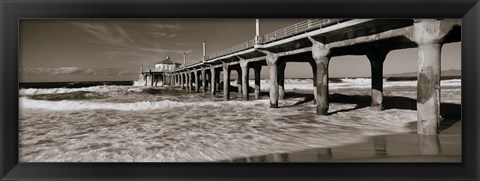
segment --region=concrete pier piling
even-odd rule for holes
[[[329,104],[328,99],[329,94],[328,79],[328,68],[330,57],[331,52],[329,47],[322,43],[317,41],[310,37],[308,37],[312,44],[312,56],[315,61],[316,65],[316,85],[315,87],[317,91],[316,94],[317,94],[316,101],[317,107],[316,111],[317,115],[328,115]]]
[[[378,48],[372,48],[366,55],[370,62],[371,68],[371,106],[372,110],[379,111],[383,110],[383,67],[384,61],[386,57],[389,52],[390,51]]]
[[[187,86],[187,91],[191,91],[191,73],[188,71],[186,75],[187,75],[187,83],[186,88]]]
[[[242,75],[242,71],[239,67],[237,70],[236,68],[237,74],[237,89],[238,95],[242,95],[242,79],[241,81]]]
[[[195,92],[196,92],[198,93],[200,89],[200,83],[198,74],[199,74],[198,70],[194,70],[194,74],[195,88]]]
[[[188,88],[188,75],[187,71],[184,75],[184,85],[185,83],[184,87],[185,85],[185,90],[188,90],[187,86]]]
[[[151,74],[150,77],[150,86],[153,86],[154,82],[153,78],[153,74]]]
[[[267,64],[269,68],[270,84],[270,92],[269,90],[270,96],[270,108],[278,108],[278,100],[279,96],[278,94],[279,90],[278,81],[278,66],[277,61],[279,57],[278,55],[273,53],[267,52],[266,59]]]
[[[218,92],[222,91],[220,88],[220,75],[221,71],[220,70],[216,70],[215,73],[216,73],[215,76],[216,91]]]
[[[229,100],[230,98],[229,86],[230,86],[230,71],[228,64],[224,63],[223,62],[222,68],[223,66],[223,79],[224,77],[223,85],[224,83],[223,88],[224,100]]]
[[[249,86],[249,71],[248,62],[244,60],[241,60],[240,62],[241,72],[243,73],[241,73],[242,91],[243,95],[242,95],[245,100],[249,100],[249,94],[248,90]]]
[[[285,74],[286,62],[279,62],[278,67],[278,79],[279,91],[278,96],[279,94],[279,100],[283,100],[284,99],[285,91],[284,83],[285,81]]]
[[[432,135],[437,134],[439,122],[440,122],[440,73],[441,69],[440,64],[442,41],[443,37],[448,33],[452,26],[442,26],[441,21],[432,19],[419,19],[414,22],[411,40],[417,43],[419,48],[418,57],[417,103],[417,133],[424,135]]]
[[[179,83],[178,78],[178,74],[174,74],[174,81],[175,79],[174,85],[177,86],[178,86]]]
[[[145,74],[143,75],[144,85],[145,86],[149,85],[148,84],[148,76],[149,75]]]
[[[202,84],[201,82],[202,88],[202,93],[206,93],[207,91],[207,83],[206,76],[206,72],[205,68],[202,68],[201,71],[201,76],[202,82],[201,80]]]
[[[313,79],[313,93],[314,97],[313,104],[316,105],[317,96],[317,92],[316,85],[317,80],[316,76],[317,72],[316,62],[314,61],[309,61],[309,63],[312,69]]]
[[[181,90],[184,90],[184,74],[182,73],[178,74],[180,75],[180,84]]]
[[[261,74],[260,76],[261,70],[261,66],[254,66],[256,67],[252,67],[254,68],[255,84],[254,91],[255,99],[260,99],[260,90],[261,86],[260,88]]]
[[[419,58],[417,92],[417,104],[418,116],[417,132],[427,135],[436,134],[438,126],[440,119],[440,111],[439,107],[440,103],[440,57],[441,45],[438,43],[433,43],[429,44],[419,45]]]
[[[210,78],[211,83],[210,88],[211,86],[211,95],[214,96],[215,96],[216,92],[216,75],[215,68],[216,67],[212,66],[210,68],[211,75],[210,73],[211,77]]]

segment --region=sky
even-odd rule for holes
[[[187,64],[197,62],[202,55],[202,38],[206,39],[207,55],[227,48],[254,38],[255,34],[255,19],[25,19],[20,20],[19,75],[20,82],[52,82],[75,81],[103,81],[138,80],[141,65],[146,69],[169,56],[179,63],[183,63],[183,53],[187,53]],[[370,77],[370,65],[366,56],[341,56],[330,59],[329,71],[330,77]],[[384,74],[393,74],[417,71],[418,48],[405,49],[392,51],[388,54],[384,66]],[[460,69],[461,47],[459,42],[443,45],[442,52],[442,70]],[[266,34],[303,20],[305,19],[260,19],[260,34]],[[286,78],[312,78],[312,72],[308,63],[287,63],[286,72]],[[262,67],[262,78],[268,78],[268,67]]]

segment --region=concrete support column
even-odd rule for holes
[[[170,85],[170,80],[171,82],[170,76],[171,75],[167,75],[167,85]]]
[[[259,66],[255,66],[254,69],[255,82],[255,86],[254,91],[255,99],[260,99],[260,85],[261,77],[260,72],[261,74],[261,68],[263,67]]]
[[[209,90],[210,88],[211,75],[208,70],[209,68],[207,69],[206,67],[206,78],[204,82],[205,90],[206,94]]]
[[[143,75],[144,82],[144,86],[147,86],[148,78],[147,79],[148,76],[147,75]]]
[[[188,90],[188,73],[185,72],[184,75],[184,86],[185,90]]]
[[[380,111],[384,109],[382,105],[383,101],[383,67],[384,61],[386,57],[389,52],[388,50],[384,50],[377,48],[373,48],[372,51],[367,52],[366,56],[367,56],[370,62],[371,68],[371,79],[372,83],[371,88],[371,106],[372,110]]]
[[[239,96],[242,95],[242,80],[241,82],[242,73],[241,69],[239,69],[235,70],[237,71],[237,86],[238,90],[237,88],[238,94]]]
[[[174,85],[177,86],[178,84],[178,74],[174,74]]]
[[[207,92],[206,88],[207,90],[206,83],[207,85],[206,75],[205,68],[202,68],[201,70],[202,88],[202,92],[205,93]]]
[[[215,86],[217,90],[215,91],[219,92],[221,91],[220,88],[220,72],[222,71],[215,71],[215,84],[216,84]]]
[[[268,52],[266,56],[266,61],[269,68],[270,84],[270,89],[269,94],[270,92],[270,108],[278,108],[278,102],[279,94],[278,96],[279,91],[278,80],[278,68],[277,61],[279,57],[277,54],[272,53]]]
[[[440,120],[440,75],[441,69],[440,65],[441,47],[442,45],[438,43],[419,45],[419,57],[417,89],[417,117],[418,121],[417,126],[417,133],[427,135],[437,134],[437,131]]]
[[[166,85],[169,85],[170,83],[170,77],[167,73],[166,78]]]
[[[192,71],[194,72],[194,76],[195,88],[195,92],[199,92],[199,80],[198,71],[196,70]]]
[[[188,72],[186,74],[186,85],[187,91],[191,91],[191,74],[192,73]]]
[[[316,73],[316,88],[317,92],[316,103],[316,111],[317,115],[328,115],[329,104],[328,99],[329,94],[328,79],[328,68],[330,57],[330,49],[326,45],[322,43],[317,41],[310,37],[308,37],[312,44],[312,55],[314,60],[315,60],[317,72]]]
[[[194,85],[195,77],[194,75],[195,71],[191,71],[190,76],[190,88],[191,86],[190,91],[194,91],[195,89]]]
[[[187,90],[188,90],[187,87],[187,83],[188,85],[187,80],[187,73],[184,73],[183,79],[184,83],[184,89]]]
[[[312,69],[313,77],[313,92],[314,98],[313,102],[314,106],[316,104],[317,96],[317,91],[316,86],[317,78],[316,73],[317,75],[317,69],[315,61],[309,61],[309,63]]]
[[[224,76],[223,74],[224,82],[223,88],[224,93],[223,91],[224,96],[224,100],[229,100],[230,98],[229,88],[230,84],[230,73],[231,69],[230,71],[228,64],[224,63],[223,66],[223,70]]]
[[[184,88],[184,74],[182,73],[179,74],[180,78],[180,82],[181,90],[185,89]]]
[[[150,74],[150,85],[153,86],[154,81],[153,78],[154,80],[153,74]]]
[[[211,85],[210,83],[211,89],[211,95],[214,96],[216,92],[216,74],[215,69],[212,65],[210,68],[211,75],[210,77]]]
[[[248,62],[244,60],[241,60],[240,63],[241,70],[242,88],[243,97],[245,100],[249,100],[249,94],[248,90],[249,86],[249,71]]]
[[[279,93],[279,100],[283,100],[284,98],[285,90],[284,85],[285,77],[285,73],[284,73],[286,66],[286,62],[279,62],[278,69],[278,77]]]
[[[415,20],[412,37],[409,38],[419,45],[418,62],[417,96],[417,133],[424,135],[432,135],[437,134],[440,120],[440,76],[441,68],[440,63],[442,43],[442,39],[452,27],[451,26],[442,26],[441,21],[433,19],[423,19],[419,20]]]
[[[162,86],[166,85],[165,84],[165,74],[161,74],[162,78],[161,77],[162,81]]]

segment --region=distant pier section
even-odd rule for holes
[[[173,63],[176,68],[172,71],[157,71],[141,72],[146,78],[151,77],[150,84],[154,85],[162,78],[164,85],[178,86],[182,89],[191,92],[209,92],[213,95],[223,91],[223,97],[225,101],[230,100],[230,77],[231,71],[236,71],[241,80],[238,84],[238,91],[246,101],[250,99],[251,92],[257,100],[260,96],[260,72],[263,67],[269,68],[269,96],[271,108],[278,108],[278,101],[284,98],[284,71],[289,62],[304,62],[309,64],[312,68],[314,84],[314,94],[317,114],[328,116],[329,102],[328,98],[329,92],[328,78],[329,74],[329,62],[332,57],[348,55],[366,55],[370,62],[371,72],[371,107],[373,111],[383,111],[383,65],[388,53],[394,50],[418,47],[417,126],[417,134],[432,135],[437,134],[440,120],[440,75],[441,67],[440,63],[442,44],[461,41],[461,19],[309,19],[276,31],[263,35],[258,34],[260,26],[257,18],[256,23],[256,34],[249,40],[210,55],[206,54],[205,39],[203,43],[203,56],[195,63],[180,67]],[[255,84],[253,91],[249,91],[249,71],[251,67],[254,71]],[[220,90],[220,72],[223,76],[223,90]]]
[[[166,85],[174,81],[170,79],[173,77],[173,72],[179,68],[181,64],[176,62],[168,56],[163,60],[154,64],[154,67],[153,72],[150,68],[148,71],[144,71],[144,69],[142,65],[141,68],[141,74],[143,78],[143,80],[144,86],[148,86],[150,83],[150,86],[158,86],[158,84],[161,80],[162,85]],[[184,62],[186,61],[184,58]]]

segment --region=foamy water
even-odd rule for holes
[[[416,111],[411,109],[393,108],[381,112],[371,111],[369,107],[363,107],[354,102],[344,102],[342,96],[369,96],[370,80],[349,80],[339,83],[331,83],[330,89],[333,96],[329,110],[330,116],[315,116],[315,106],[309,98],[308,92],[313,88],[311,80],[294,80],[285,80],[286,91],[305,90],[304,96],[290,97],[280,101],[278,110],[269,108],[268,96],[263,96],[261,100],[242,101],[236,93],[232,93],[232,101],[223,101],[220,95],[212,98],[209,94],[195,93],[187,93],[176,88],[129,86],[103,86],[69,89],[64,88],[50,89],[20,89],[20,128],[19,132],[20,146],[20,161],[25,162],[133,162],[216,161],[234,158],[295,151],[313,148],[326,148],[361,142],[370,136],[377,135],[412,132],[416,123]],[[396,82],[385,82],[385,96],[402,96],[407,102],[416,98],[416,81],[400,81]],[[460,80],[448,80],[441,83],[448,88],[442,89],[442,101],[460,104]],[[268,88],[268,81],[262,80],[262,89]],[[398,90],[396,86],[403,86]]]

